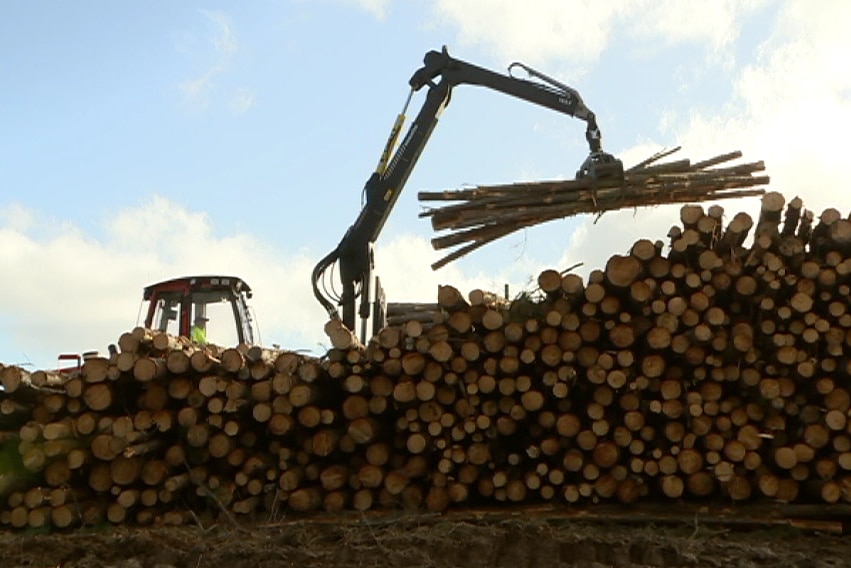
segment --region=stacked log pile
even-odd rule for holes
[[[247,516],[275,519],[289,512],[337,512],[392,508],[439,511],[458,507],[537,502],[572,504],[674,500],[736,502],[766,500],[793,503],[851,503],[851,309],[851,221],[832,208],[815,218],[799,201],[768,192],[757,220],[741,212],[726,221],[720,206],[685,205],[668,243],[641,240],[584,279],[573,273],[547,269],[538,276],[539,289],[510,301],[477,289],[465,296],[452,286],[441,286],[427,326],[415,318],[386,327],[364,347],[333,325],[335,347],[322,357],[250,347],[215,349],[140,328],[121,336],[116,357],[86,359],[78,373],[65,376],[0,367],[4,391],[0,396],[0,526],[67,528],[102,522],[143,524],[201,522]]]

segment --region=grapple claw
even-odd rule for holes
[[[592,152],[585,160],[576,174],[576,179],[611,180],[623,181],[624,177],[624,171],[622,162],[610,154],[603,152]]]

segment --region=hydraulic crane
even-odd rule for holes
[[[357,315],[363,320],[362,335],[366,335],[366,321],[370,315],[370,283],[373,267],[373,246],[432,133],[443,110],[449,102],[453,87],[464,84],[482,86],[586,121],[586,139],[591,151],[577,172],[577,178],[609,179],[623,177],[623,163],[602,150],[602,137],[594,114],[585,104],[577,91],[521,63],[512,63],[505,75],[453,58],[445,47],[440,51],[429,51],[424,58],[424,65],[415,72],[409,81],[410,89],[406,102],[393,127],[376,169],[368,179],[363,190],[365,198],[362,210],[334,250],[319,261],[311,274],[314,294],[332,319],[341,319],[337,306],[342,306],[342,323],[353,331]],[[414,93],[424,88],[428,88],[423,105],[398,147],[396,143],[405,120],[405,115]],[[330,296],[325,284],[320,285],[328,268],[338,263],[342,294]],[[517,69],[525,71],[532,80],[515,77],[511,73]],[[380,322],[374,321],[374,329],[380,327]]]

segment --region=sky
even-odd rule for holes
[[[58,353],[101,351],[139,323],[142,287],[154,282],[191,274],[234,274],[250,283],[262,344],[322,354],[330,344],[322,328],[328,315],[313,297],[309,276],[315,264],[336,245],[360,212],[362,187],[375,167],[394,120],[409,93],[408,80],[428,52],[446,46],[453,57],[502,73],[516,60],[574,87],[596,114],[606,148],[629,166],[664,148],[682,146],[676,157],[698,160],[741,149],[744,161],[765,161],[771,190],[799,198],[817,214],[829,206],[849,214],[843,170],[851,129],[851,36],[851,3],[828,0],[629,0],[282,0],[245,3],[155,0],[148,2],[3,0],[0,4],[0,362],[44,370],[56,366]],[[677,204],[559,220],[520,231],[433,272],[429,265],[446,253],[431,248],[432,229],[416,193],[513,182],[572,178],[588,152],[583,122],[485,88],[458,86],[375,245],[376,270],[390,302],[434,302],[439,284],[515,294],[534,289],[538,272],[581,264],[580,275],[604,266],[610,255],[626,253],[638,238],[663,239],[680,218]],[[741,211],[758,215],[758,197],[721,202],[729,218]],[[415,92],[408,115],[413,119],[425,97]]]

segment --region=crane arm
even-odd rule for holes
[[[516,68],[524,70],[537,82],[498,73],[451,57],[444,47],[442,51],[429,51],[424,58],[424,65],[414,73],[409,81],[411,92],[403,109],[395,123],[376,169],[365,184],[363,208],[336,248],[317,264],[312,275],[314,294],[333,319],[340,319],[337,305],[342,306],[344,324],[350,329],[354,329],[357,296],[362,298],[358,314],[364,321],[369,315],[369,289],[373,265],[372,248],[432,133],[443,110],[449,102],[453,88],[459,84],[479,85],[584,120],[587,124],[586,133],[590,154],[576,176],[621,175],[622,167],[620,162],[602,151],[602,139],[595,117],[575,90],[520,63],[509,66],[509,72]],[[423,105],[395,152],[393,152],[411,95],[424,88],[428,88]],[[338,263],[343,293],[332,298],[320,286],[326,271]]]
[[[373,263],[372,248],[430,136],[449,97],[450,85],[442,82],[428,90],[425,102],[395,153],[389,157],[399,132],[400,119],[395,125],[378,167],[369,178],[364,187],[364,205],[356,220],[349,228],[336,248],[320,261],[314,269],[312,278],[314,294],[333,319],[340,319],[337,307],[320,287],[320,283],[326,270],[336,263],[339,267],[342,292],[336,300],[343,310],[343,322],[350,329],[354,329],[356,297],[361,296],[360,318],[368,318],[368,293]],[[399,118],[404,117],[404,110]]]

